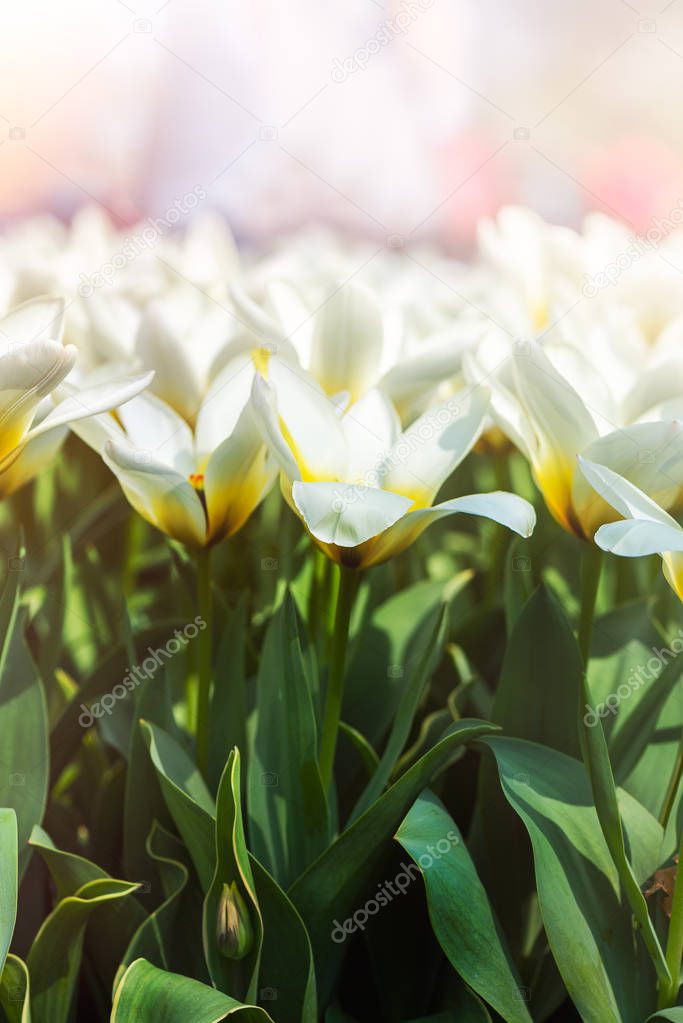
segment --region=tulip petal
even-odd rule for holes
[[[365,487],[333,482],[306,482],[296,481],[292,488],[292,499],[307,527],[314,537],[322,542],[342,547],[355,547],[380,534],[403,516],[411,505],[411,501],[404,496],[370,487]]]
[[[191,349],[183,337],[178,335],[171,320],[170,311],[161,302],[153,302],[148,305],[142,320],[135,343],[137,353],[144,367],[155,370],[152,390],[190,422],[194,421],[201,399],[201,387]]]
[[[582,471],[575,474],[572,493],[573,504],[577,515],[587,535],[591,536],[599,526],[616,518],[605,505],[604,501],[613,508],[617,507],[601,488],[609,487],[613,477],[590,467],[595,465],[608,467],[610,472],[626,479],[652,502],[663,509],[672,507],[679,497],[683,481],[683,424],[673,421],[638,424],[612,432],[592,443],[578,459]],[[635,517],[647,517],[641,505]],[[618,507],[619,514],[627,514]],[[596,496],[596,490],[603,500]]]
[[[382,468],[383,488],[409,497],[419,506],[429,506],[443,483],[469,452],[482,432],[489,404],[489,390],[475,385],[457,394],[444,405],[426,412],[399,436],[389,452]]]
[[[16,346],[0,358],[0,381],[2,385],[0,392],[0,461],[14,456],[19,445],[26,440],[28,430],[40,401],[55,389],[68,374],[75,363],[77,352],[74,346],[64,346],[58,341],[37,341]]]
[[[620,521],[601,526],[595,536],[595,543],[604,550],[626,557],[636,557],[673,551],[683,551],[683,530],[678,525],[654,521],[650,519],[625,519]]]
[[[618,513],[626,518],[650,521],[678,529],[678,525],[672,517],[636,486],[606,466],[592,462],[580,456],[578,461],[581,471],[591,485]]]
[[[14,344],[53,340],[61,342],[63,336],[65,304],[62,298],[40,297],[23,302],[0,319],[0,349],[7,343]]]
[[[503,339],[504,348],[497,346],[495,353],[491,350],[495,342],[488,343],[488,337],[484,346],[479,346],[476,356],[466,355],[462,361],[467,382],[488,386],[491,392],[489,413],[493,422],[532,464],[537,448],[537,441],[526,414],[518,398],[505,384],[501,370],[509,364],[511,350],[507,338]],[[480,356],[484,350],[489,359],[483,365]]]
[[[405,550],[427,527],[440,518],[457,513],[476,515],[496,521],[524,537],[531,536],[536,522],[536,516],[532,505],[518,495],[501,491],[470,495],[443,502],[433,507],[412,510],[374,542],[363,561],[364,565],[376,564]]]
[[[70,424],[79,420],[118,408],[137,395],[147,387],[153,378],[153,372],[101,383],[69,393],[38,426],[30,431],[30,436],[36,436],[59,425]]]
[[[380,469],[400,433],[400,423],[397,412],[388,397],[376,388],[367,392],[346,411],[342,418],[341,423],[348,450],[348,463],[346,475],[349,482],[362,483],[376,486],[380,481]]]
[[[341,286],[325,303],[315,315],[310,366],[311,373],[322,385],[328,394],[348,389],[354,401],[375,384],[383,346],[383,327],[380,307],[373,293],[364,286],[352,281]]]
[[[68,427],[57,427],[31,439],[22,447],[17,458],[9,460],[6,467],[0,470],[0,498],[7,497],[32,480],[46,467],[53,461],[68,432]]]
[[[254,334],[259,343],[266,342],[277,346],[282,343],[287,343],[286,331],[279,322],[250,297],[243,288],[233,285],[230,290],[230,296],[237,313],[238,318],[244,327]]]
[[[249,399],[255,372],[254,363],[248,351],[243,351],[233,357],[226,363],[213,381],[203,400],[198,413],[195,430],[195,442],[199,458],[206,456],[231,435]]]
[[[343,432],[335,406],[309,375],[277,358],[270,358],[268,368],[268,381],[273,387],[281,429],[302,478],[306,480],[334,480],[344,478],[347,464],[347,449]]]
[[[99,359],[105,362],[130,360],[134,350],[135,340],[140,325],[141,315],[140,309],[127,296],[96,293],[83,303],[88,317],[88,344]]]
[[[581,398],[571,386],[557,371],[536,342],[526,342],[525,349],[515,352],[514,365],[517,390],[537,435],[537,448],[532,465],[536,481],[552,513],[565,528],[572,532],[576,531],[571,495],[577,455],[588,447],[598,436],[598,431],[592,418]]]
[[[281,430],[274,390],[260,374],[256,374],[253,380],[251,394],[255,420],[264,441],[270,450],[281,470],[289,480],[297,480],[301,478],[299,468]]]
[[[204,486],[209,526],[209,535],[212,542],[233,534],[243,525],[260,502],[274,480],[277,472],[277,465],[269,457],[251,405],[246,405],[232,433],[211,454],[205,470]]]
[[[192,547],[202,547],[206,541],[206,517],[200,497],[186,478],[168,466],[151,458],[148,453],[139,451],[129,445],[108,440],[101,456],[117,477],[127,498],[135,510],[148,521],[168,535]]]
[[[150,392],[144,392],[134,397],[118,409],[118,416],[124,427],[129,443],[137,449],[147,451],[158,461],[172,467],[186,477],[195,470],[194,445],[194,437],[188,424],[172,407]]]
[[[386,393],[405,418],[427,396],[441,384],[458,374],[462,368],[464,352],[471,342],[466,342],[458,336],[454,337],[449,333],[445,336],[441,336],[423,342],[415,352],[400,361],[384,374],[377,386]]]

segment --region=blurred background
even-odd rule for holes
[[[347,0],[341,5],[310,0],[223,2],[211,0],[24,0],[6,7],[0,37],[0,216],[5,223],[34,212],[49,211],[68,217],[83,204],[98,202],[124,225],[144,216],[163,216],[189,192],[206,193],[199,206],[225,212],[239,241],[257,241],[302,225],[328,223],[361,237],[438,241],[456,255],[471,250],[476,220],[511,202],[525,203],[554,221],[576,225],[587,209],[600,209],[626,220],[634,230],[645,231],[653,217],[665,217],[683,195],[683,124],[679,104],[683,86],[683,0],[574,0],[570,5],[526,0]]]

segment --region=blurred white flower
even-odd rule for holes
[[[150,383],[151,374],[110,379],[79,388],[63,382],[74,367],[78,353],[74,346],[62,344],[64,304],[61,300],[48,298],[29,301],[19,306],[0,320],[0,471],[0,496],[7,496],[32,479],[54,458],[66,434],[68,425],[124,404]]]

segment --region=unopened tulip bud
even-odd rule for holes
[[[227,958],[237,960],[243,959],[251,950],[253,943],[253,932],[248,910],[244,900],[239,891],[234,880],[231,885],[223,884],[221,895],[218,907],[216,929],[216,938],[221,954]]]

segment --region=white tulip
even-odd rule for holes
[[[683,600],[683,527],[642,489],[605,465],[581,457],[579,466],[587,481],[616,512],[623,516],[623,520],[602,525],[595,535],[595,542],[601,549],[626,557],[646,556],[657,553],[662,557],[664,574],[669,584],[681,600]],[[680,446],[676,450],[668,449],[667,458],[661,472],[660,489],[667,481],[670,487],[680,476],[683,459]],[[669,428],[678,441],[683,428],[677,423],[670,423]],[[673,481],[668,474],[674,473]]]
[[[255,344],[269,342],[294,356],[329,396],[345,393],[352,404],[373,388],[379,387],[391,398],[405,422],[428,404],[440,386],[460,373],[463,354],[480,332],[457,322],[402,349],[390,332],[379,296],[366,285],[352,281],[339,286],[310,314],[302,303],[295,304],[292,290],[283,285],[271,286],[267,291],[267,300],[261,308],[245,292],[235,288],[232,294],[238,314],[251,330]]]
[[[98,383],[88,387],[60,386],[74,367],[78,353],[74,346],[62,344],[64,305],[63,300],[46,298],[25,302],[0,320],[0,411],[0,496],[7,496],[33,478],[52,460],[65,436],[67,425],[123,404],[141,391],[151,381],[151,373]]]
[[[169,404],[150,392],[140,395],[117,412],[118,421],[111,416],[99,416],[73,427],[80,437],[98,451],[117,478],[129,502],[142,517],[168,535],[195,550],[210,546],[239,530],[266,494],[276,475],[276,467],[267,454],[249,397],[254,368],[249,352],[238,354],[214,381],[200,405],[194,429]]]
[[[504,524],[525,537],[532,533],[535,521],[533,507],[516,495],[501,492],[469,495],[432,506],[439,488],[471,449],[480,434],[487,413],[488,393],[481,387],[462,392],[442,407],[428,411],[402,433],[397,413],[388,397],[378,389],[368,391],[342,413],[314,380],[297,367],[272,357],[267,364],[267,379],[257,374],[253,386],[254,405],[263,435],[280,466],[283,494],[318,545],[336,562],[357,568],[377,564],[406,549],[433,520],[458,512],[483,516]]]

